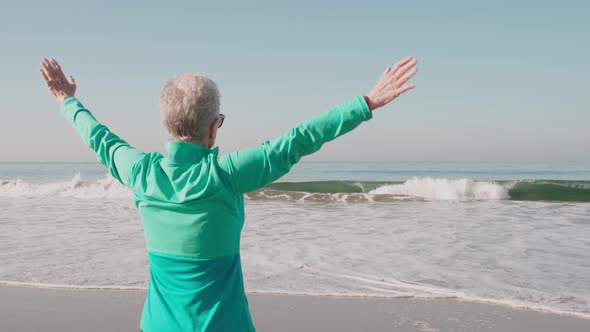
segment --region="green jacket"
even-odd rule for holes
[[[218,148],[209,149],[199,145],[173,141],[166,143],[167,157],[157,152],[145,153],[136,150],[97,121],[89,111],[75,98],[68,98],[61,105],[62,112],[113,177],[132,190],[144,229],[150,265],[150,279],[140,327],[145,332],[158,331],[255,331],[251,319],[244,289],[240,257],[240,235],[244,220],[244,193],[261,188],[283,176],[304,156],[318,151],[323,144],[350,131],[373,116],[364,99],[360,95],[292,129],[285,135],[256,147],[218,157]]]

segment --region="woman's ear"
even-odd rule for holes
[[[220,120],[220,118],[218,118],[210,125],[209,132],[208,143],[208,147],[211,148],[215,145],[216,136],[218,127],[218,123]]]

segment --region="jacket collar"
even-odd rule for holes
[[[170,141],[166,143],[166,149],[168,154],[168,158],[171,162],[176,163],[180,163],[187,162],[191,163],[198,162],[212,153],[217,157],[218,151],[218,147],[214,147],[212,150],[203,146],[179,141]]]

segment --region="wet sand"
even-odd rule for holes
[[[249,293],[248,297],[253,320],[258,331],[425,331],[585,331],[590,331],[590,320],[571,316],[517,309],[496,305],[448,299],[395,299],[326,297],[260,294]],[[71,290],[0,286],[0,331],[139,331],[139,324],[145,291],[91,290]]]

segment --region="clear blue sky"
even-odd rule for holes
[[[95,159],[60,114],[39,76],[38,66],[43,57],[54,57],[78,80],[78,96],[98,119],[131,144],[143,150],[162,150],[167,136],[161,125],[158,104],[159,89],[168,78],[180,72],[201,72],[218,82],[222,96],[222,112],[228,115],[218,141],[222,153],[252,146],[282,134],[294,125],[371,88],[385,66],[406,55],[414,55],[420,61],[416,89],[376,113],[373,119],[352,133],[324,147],[312,160],[390,160],[557,161],[590,160],[590,6],[584,1],[422,1],[339,1],[206,1],[85,1],[15,1],[4,4],[0,14],[1,59],[0,78],[0,161],[91,161]]]

